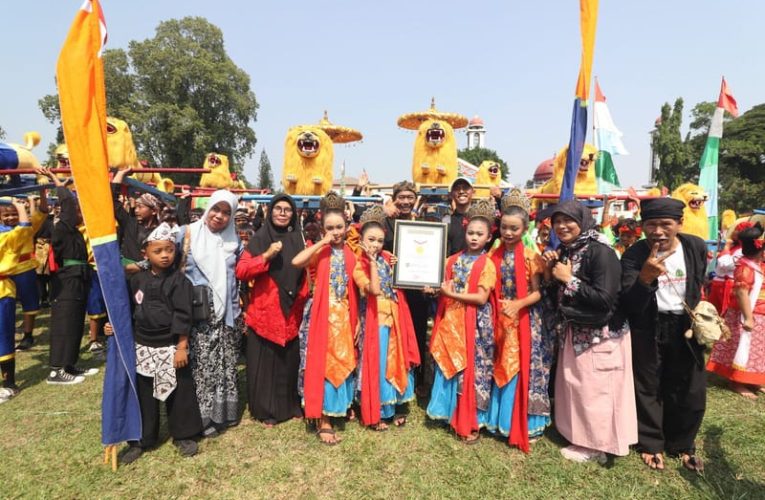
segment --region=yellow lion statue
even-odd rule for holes
[[[120,119],[112,117],[107,117],[107,150],[109,166],[111,168],[123,169],[132,168],[133,170],[132,178],[144,183],[156,185],[160,190],[171,193],[174,188],[173,181],[168,178],[162,178],[160,174],[155,172],[151,173],[139,173],[143,167],[142,163],[138,160],[135,146],[132,138],[132,134],[127,123]]]
[[[233,181],[229,166],[229,160],[226,155],[215,153],[208,153],[205,158],[203,168],[212,170],[208,173],[202,174],[200,180],[200,187],[204,187],[220,189],[235,187],[235,182]]]
[[[282,184],[286,193],[290,194],[311,195],[323,195],[331,190],[333,181],[333,169],[334,153],[333,142],[328,134],[318,125],[301,125],[289,129],[285,141],[285,149],[282,173]]]
[[[485,160],[480,165],[476,174],[475,181],[475,185],[489,185],[499,187],[502,179],[500,164],[494,161],[489,160]],[[490,196],[490,189],[480,188],[475,190],[474,197],[485,198]]]
[[[598,194],[596,175],[594,165],[597,155],[597,149],[592,144],[585,144],[582,153],[579,168],[574,187],[574,191],[576,195],[594,195]],[[566,157],[568,153],[568,145],[559,151],[554,160],[554,164],[553,177],[540,187],[538,192],[545,194],[559,194],[561,190],[566,164]],[[548,203],[555,201],[553,200],[543,200],[543,202]],[[539,202],[534,205],[539,207]]]
[[[31,150],[40,143],[41,137],[39,133],[33,131],[31,132],[26,132],[23,137],[24,144],[8,143],[0,143],[0,149],[8,151],[9,149],[9,154],[4,154],[0,155],[0,170],[31,169],[41,166],[38,160]]]
[[[682,232],[694,235],[706,240],[709,238],[709,226],[705,206],[705,202],[708,198],[706,193],[700,186],[689,183],[685,183],[676,188],[672,193],[671,197],[684,202],[685,206],[683,214]]]
[[[457,147],[453,127],[446,121],[431,119],[427,119],[419,126],[414,146],[414,154],[412,168],[412,177],[414,182],[420,184],[450,184],[457,176]]]

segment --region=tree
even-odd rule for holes
[[[765,206],[765,148],[765,104],[758,104],[739,117],[726,124],[720,146],[719,172],[720,190],[720,210],[731,208],[738,213],[746,213]]]
[[[104,52],[104,69],[107,93],[107,110],[110,115],[126,120],[130,126],[139,156],[153,165],[180,167],[201,166],[206,153],[215,152],[228,155],[232,172],[241,173],[244,162],[254,151],[257,139],[249,123],[256,120],[258,104],[250,86],[250,77],[230,59],[225,50],[222,31],[202,17],[187,17],[182,19],[163,21],[156,27],[155,37],[142,41],[130,41],[127,52],[119,48]],[[55,123],[59,121],[56,95],[42,97],[39,103],[44,115]],[[176,182],[190,182],[198,179],[176,174]]]
[[[680,130],[682,124],[683,98],[678,98],[672,107],[666,102],[661,109],[661,118],[656,127],[656,131],[653,135],[653,151],[659,156],[660,164],[655,180],[659,185],[664,186],[671,190],[695,176],[698,177],[698,171],[693,171],[693,161],[689,144],[683,140]]]
[[[0,139],[5,139],[6,135],[6,133],[2,127],[0,125]]]
[[[507,164],[494,150],[486,148],[474,148],[470,149],[466,148],[458,151],[458,157],[463,160],[468,162],[478,167],[484,161],[494,161],[500,164],[502,179],[508,181],[509,169]]]
[[[262,189],[268,189],[273,190],[273,176],[270,161],[264,148],[261,154],[260,159],[259,168],[258,183],[258,187]]]

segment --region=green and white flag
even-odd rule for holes
[[[595,145],[598,150],[598,158],[595,165],[598,185],[598,193],[603,194],[608,193],[615,189],[620,188],[620,184],[612,156],[629,154],[622,142],[622,134],[615,125],[606,103],[606,99],[602,92],[596,78],[595,89],[595,99],[593,115]]]
[[[729,90],[726,82],[723,77],[718,102],[712,118],[706,144],[700,162],[700,173],[699,184],[706,192],[708,196],[706,207],[709,225],[709,239],[717,241],[719,228],[718,221],[718,166],[720,141],[723,134],[723,124],[724,112],[728,111],[734,117],[738,116],[738,110],[736,101]]]

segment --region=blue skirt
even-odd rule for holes
[[[322,411],[324,415],[334,417],[345,417],[353,402],[354,397],[355,377],[352,373],[346,379],[339,387],[335,388],[330,382],[325,379],[324,384],[324,394]]]
[[[455,412],[459,396],[458,391],[458,380],[460,373],[450,379],[446,379],[439,366],[435,363],[435,375],[431,393],[431,397],[426,411],[428,416],[432,419],[450,421]],[[485,411],[477,410],[477,416],[479,427],[486,427],[489,422],[489,411]]]
[[[408,383],[404,393],[399,393],[395,388],[385,377],[387,370],[387,356],[390,331],[390,327],[384,326],[379,327],[379,351],[380,355],[379,364],[379,381],[380,388],[381,418],[386,419],[394,417],[396,405],[405,403],[414,399],[414,377],[411,369],[408,374]]]
[[[548,415],[533,415],[529,414],[528,417],[528,433],[530,438],[538,437],[543,435],[544,431],[551,423],[551,417]]]
[[[518,377],[517,375],[501,389],[496,384],[492,384],[492,389],[489,410],[489,416],[486,426],[488,430],[494,433],[499,433],[504,436],[509,436],[513,414]]]

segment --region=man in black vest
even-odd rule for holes
[[[695,439],[704,416],[706,399],[706,378],[704,364],[704,348],[693,339],[686,339],[684,335],[692,323],[684,307],[695,308],[701,298],[701,291],[705,275],[707,249],[704,241],[698,237],[681,233],[684,203],[670,198],[644,200],[641,205],[642,230],[647,238],[637,242],[625,252],[622,258],[622,306],[628,314],[632,334],[633,366],[638,415],[639,447],[643,461],[652,469],[664,469],[664,453],[680,457],[685,468],[699,472],[703,471],[703,463],[695,453]]]
[[[427,393],[426,383],[423,370],[428,350],[427,343],[427,324],[430,307],[428,300],[420,290],[405,290],[404,292],[410,309],[414,328],[422,363],[421,367],[417,370],[416,385],[418,396]],[[414,210],[417,199],[416,186],[410,181],[401,181],[393,186],[392,202],[395,208],[395,216],[386,217],[384,223],[385,235],[383,249],[393,253],[395,220],[415,220]]]

